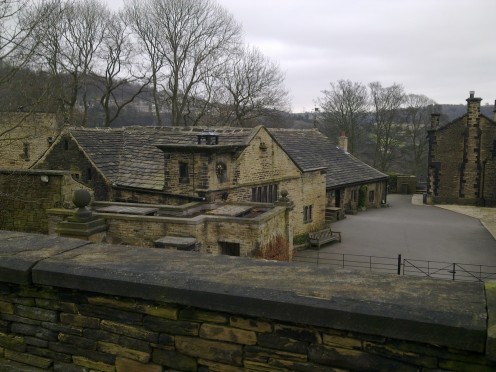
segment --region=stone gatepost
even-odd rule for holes
[[[93,215],[93,213],[87,207],[91,201],[91,195],[87,190],[79,189],[73,193],[73,203],[78,207],[73,216],[69,217],[66,221],[60,222],[55,229],[59,236],[76,238],[96,242],[102,242],[105,237],[107,229],[106,223],[104,219]]]
[[[294,202],[289,199],[287,190],[281,190],[281,196],[274,204],[277,206],[282,206],[286,208],[285,213],[285,226],[286,234],[288,241],[288,250],[289,260],[292,260],[293,254],[293,223],[291,217],[291,212],[294,208]]]

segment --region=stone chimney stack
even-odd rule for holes
[[[474,91],[470,91],[470,97],[466,100],[467,102],[467,107],[468,121],[467,123],[468,127],[478,127],[480,119],[481,98],[478,98],[474,97],[475,93]]]
[[[440,119],[440,114],[436,113],[432,113],[434,114],[431,114],[431,129],[434,129],[438,128]]]
[[[339,138],[339,149],[340,147],[343,151],[348,152],[348,139],[344,131],[342,131]]]

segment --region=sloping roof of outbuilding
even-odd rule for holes
[[[386,179],[387,175],[370,166],[348,153],[339,148],[328,138],[316,129],[282,129],[270,128],[269,131],[280,145],[293,160],[303,171],[323,167],[327,168],[326,179],[326,188],[333,188],[354,184],[359,184],[373,181]]]

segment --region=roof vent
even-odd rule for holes
[[[218,143],[218,138],[219,140],[217,133],[216,133],[212,131],[204,131],[197,135],[198,143],[198,144],[213,145],[217,145]]]

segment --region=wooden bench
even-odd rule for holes
[[[316,246],[320,249],[321,245],[325,244],[330,242],[337,241],[341,242],[341,233],[336,231],[332,231],[331,227],[327,229],[325,229],[314,232],[309,233],[309,237],[310,245],[312,246]]]

